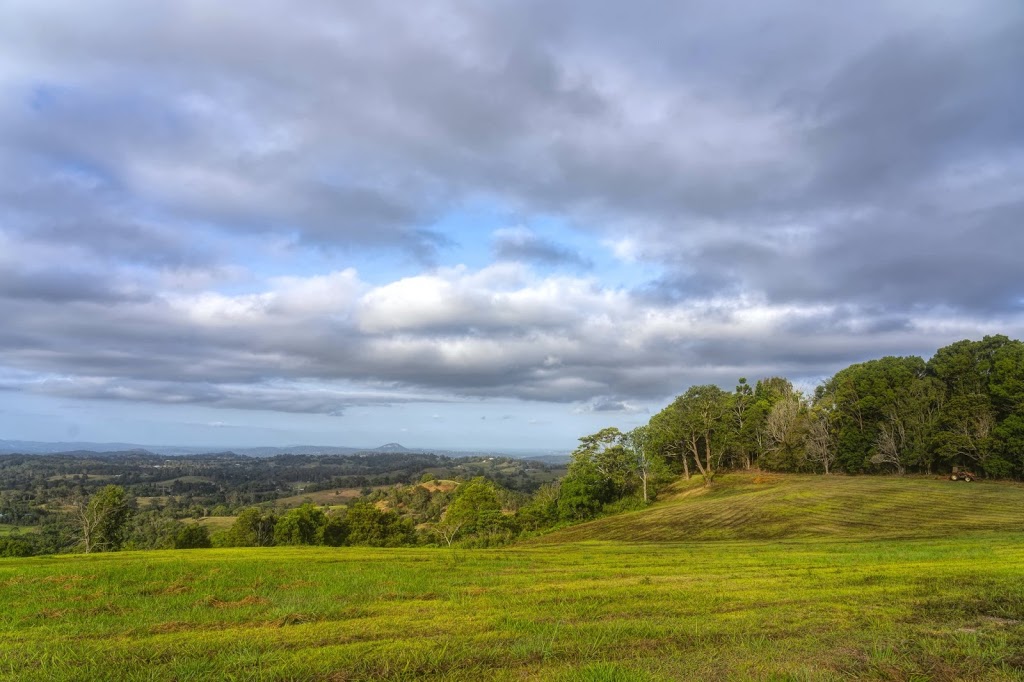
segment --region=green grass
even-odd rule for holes
[[[149,552],[0,560],[0,678],[20,680],[361,680],[365,679],[522,680],[1024,680],[1024,529],[1008,529],[996,521],[974,533],[940,534],[929,524],[919,538],[873,537],[865,530],[851,539],[838,537],[845,521],[833,519],[820,536],[675,542],[596,541],[551,543],[570,529],[544,538],[545,543],[494,550],[280,548]],[[766,485],[736,476],[713,492],[678,496],[644,512],[620,517],[641,528],[646,518],[695,509],[732,496],[738,504],[769,486],[780,496],[828,508],[849,480],[870,490],[896,492],[916,487],[953,500],[968,493],[922,480],[876,479],[821,480],[788,477]],[[1002,496],[1018,501],[1020,487],[987,484],[971,489],[982,506],[1002,509]],[[929,515],[955,516],[928,497],[918,508],[905,504],[900,512],[921,520]],[[607,519],[585,527],[588,533],[605,532]]]
[[[968,534],[998,532],[1024,532],[1024,484],[981,482],[966,483],[925,477],[811,476],[736,473],[719,477],[711,489],[704,488],[699,477],[679,484],[667,493],[667,499],[641,511],[621,514],[566,528],[545,537],[543,542],[567,542],[583,540],[666,541],[740,539],[776,540],[802,538],[878,539],[963,537]]]
[[[4,537],[18,533],[29,533],[38,531],[38,527],[34,526],[18,526],[0,523],[0,537]]]
[[[186,518],[185,523],[197,523],[206,526],[210,531],[225,530],[230,529],[237,518],[236,516],[212,516],[195,520]]]

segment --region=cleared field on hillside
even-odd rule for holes
[[[707,490],[698,479],[680,483],[664,495],[666,499],[645,510],[612,516],[563,529],[542,538],[540,542],[567,542],[583,540],[675,541],[734,539],[863,538],[877,539],[963,537],[980,532],[1024,532],[1024,485],[1001,482],[954,482],[937,478],[895,477],[807,476],[739,473],[720,476],[713,487]]]
[[[463,680],[673,680],[686,679],[865,680],[1024,680],[1024,533],[989,528],[950,536],[912,539],[793,539],[674,542],[587,542],[513,547],[502,550],[288,548],[173,551],[0,560],[0,677],[19,680],[181,680],[192,679],[301,680],[426,679]],[[729,495],[725,480],[721,492],[685,495],[633,517],[633,523],[672,507],[687,508]],[[998,491],[1016,500],[1016,486],[977,486],[995,510],[1003,507]],[[747,484],[733,481],[735,498]],[[794,494],[777,481],[778,494]],[[865,479],[885,486],[893,479]],[[929,482],[903,481],[902,488]]]
[[[277,508],[288,508],[300,506],[308,501],[318,505],[342,505],[360,496],[361,488],[334,488],[325,490],[299,493],[288,497],[279,498],[273,502]],[[375,486],[374,489],[382,487],[387,486]]]
[[[0,537],[3,537],[19,533],[30,533],[39,531],[37,526],[20,526],[0,523]]]

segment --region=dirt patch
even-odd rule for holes
[[[164,623],[158,624],[150,628],[150,634],[168,634],[182,631],[186,631],[194,629],[194,625],[179,621],[172,621]]]
[[[423,488],[430,492],[452,492],[458,485],[457,481],[441,480],[436,480],[427,482],[419,483],[418,486]]]

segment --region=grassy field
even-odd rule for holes
[[[1002,482],[954,482],[941,478],[751,474],[738,473],[718,477],[714,488],[704,488],[699,478],[680,483],[667,493],[666,499],[645,510],[612,516],[568,528],[544,537],[545,542],[566,542],[586,540],[666,541],[740,539],[775,540],[801,538],[881,539],[962,537],[977,532],[1024,532],[1024,485]]]
[[[207,527],[210,531],[225,530],[229,529],[234,523],[237,517],[233,516],[212,516],[195,520],[189,519],[186,522],[198,523]]]
[[[361,488],[333,488],[327,490],[308,492],[280,498],[274,501],[275,506],[282,509],[286,508],[297,507],[307,502],[312,502],[318,505],[343,505],[361,495]],[[374,486],[377,488],[386,486]]]
[[[970,488],[926,480],[786,478],[755,482],[753,477],[732,477],[710,493],[680,491],[651,510],[614,519],[652,532],[728,499],[741,506],[754,496],[771,509],[776,496],[831,510],[832,498],[844,499],[853,509],[815,527],[816,536],[772,522],[764,525],[772,539],[722,539],[748,532],[722,512],[716,527],[697,526],[704,540],[649,542],[580,539],[624,530],[607,519],[554,534],[536,543],[499,550],[292,548],[172,551],[0,560],[0,677],[19,680],[292,680],[433,679],[456,680],[667,680],[690,679],[825,680],[1024,680],[1024,527],[1013,527],[1013,503],[1020,501],[1020,486],[988,484]],[[859,497],[849,482],[866,490],[903,496],[898,512],[923,523],[929,516],[942,517],[915,538],[899,535],[897,518],[843,539],[843,524],[856,524]],[[942,532],[959,514],[968,528],[961,532]],[[915,489],[923,493],[920,505],[909,504]],[[980,520],[986,507],[994,514],[987,525]]]
[[[0,523],[0,537],[3,537],[18,533],[28,533],[35,532],[39,529],[35,526],[18,526]]]

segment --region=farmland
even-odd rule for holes
[[[683,483],[664,501],[647,510],[597,520],[500,550],[325,548],[259,548],[144,552],[10,559],[0,563],[0,675],[13,679],[389,679],[506,680],[849,679],[1024,680],[1024,528],[1020,486],[1009,484],[962,485],[926,479],[757,476],[733,474],[708,493]]]

